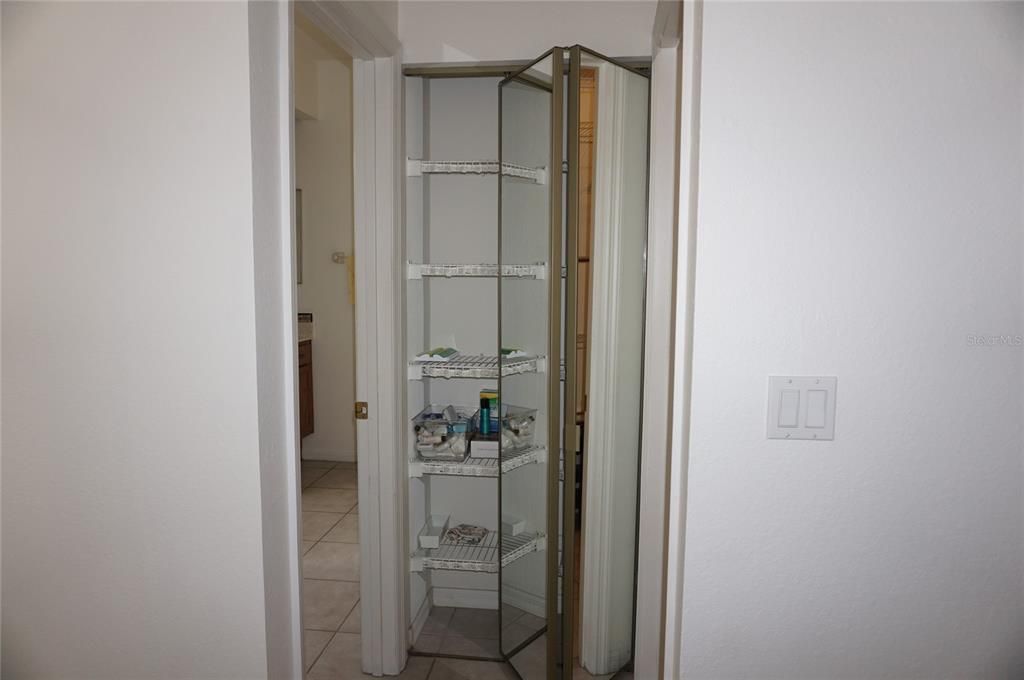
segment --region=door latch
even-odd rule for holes
[[[368,406],[367,402],[363,401],[356,401],[354,407],[355,418],[358,420],[364,420],[368,419]]]

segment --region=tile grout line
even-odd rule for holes
[[[308,669],[304,672],[304,676],[308,675],[311,670],[313,669],[333,640],[336,634],[337,633],[333,633],[323,648],[314,660],[310,665]],[[330,632],[328,631],[318,631],[321,632]]]
[[[333,466],[325,468],[315,467],[316,468],[310,467],[305,469],[323,469],[323,473],[310,482],[309,486],[303,486],[302,489],[304,490],[309,487],[324,476],[329,472],[335,469],[336,465],[331,465]],[[302,470],[300,466],[300,478]]]
[[[354,610],[360,603],[360,599],[357,598],[356,602],[355,602],[346,615],[342,618],[341,622],[338,626],[337,630],[335,630],[335,634],[342,632],[341,628],[345,623],[351,615]],[[361,626],[359,635],[361,636]]]

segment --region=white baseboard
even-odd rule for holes
[[[408,643],[411,647],[418,638],[429,616],[431,605],[431,594],[429,591],[422,601],[409,629],[409,638]]]
[[[544,598],[534,594],[507,584],[503,584],[502,589],[502,602],[519,608],[528,613],[541,618],[546,618],[546,603]]]
[[[432,598],[434,606],[455,607],[494,610],[498,608],[498,592],[494,590],[483,590],[452,588],[442,588],[434,587],[432,591]]]

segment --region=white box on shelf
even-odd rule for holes
[[[512,515],[502,514],[502,535],[506,537],[511,536],[516,536],[526,531],[526,521],[523,519]]]
[[[491,441],[487,440],[474,439],[470,445],[470,455],[476,458],[488,458],[495,459],[499,457],[499,442],[496,440]]]
[[[439,547],[441,539],[447,530],[450,518],[450,515],[444,515],[437,514],[430,515],[427,522],[419,534],[419,544],[421,548],[428,549],[434,549]]]

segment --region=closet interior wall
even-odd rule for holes
[[[492,174],[426,174],[407,178],[406,221],[407,260],[417,263],[476,264],[497,262],[497,176]],[[406,155],[414,159],[497,159],[498,138],[498,78],[433,78],[405,77]],[[464,353],[495,355],[497,348],[497,278],[489,277],[468,279],[435,277],[407,282],[407,346],[411,355],[436,346],[456,347]],[[497,533],[498,478],[425,475],[409,479],[410,555],[418,550],[418,533],[430,515],[449,515],[451,524],[476,524]],[[437,570],[410,573],[410,615],[413,636],[418,634],[432,606],[498,609],[498,574]],[[477,405],[481,387],[497,387],[497,379],[409,380],[406,424],[427,404]]]

